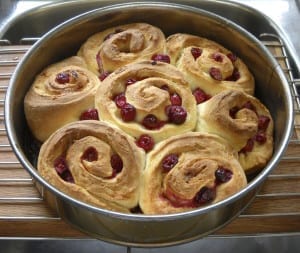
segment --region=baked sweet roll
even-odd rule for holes
[[[24,109],[27,122],[32,133],[37,140],[43,142],[56,130],[67,123],[81,119],[98,119],[97,112],[94,107],[94,95],[100,83],[99,79],[95,74],[88,70],[86,65],[83,59],[77,56],[73,56],[62,61],[50,65],[37,75],[32,85],[26,95],[24,101]]]
[[[148,154],[144,174],[141,192],[140,202],[140,206],[144,214],[162,214],[183,212],[209,205],[221,201],[238,192],[246,186],[247,182],[245,174],[237,158],[236,154],[228,143],[219,136],[205,133],[191,132],[171,137],[161,142]]]
[[[273,130],[274,126],[272,117],[269,111],[259,99],[240,91],[233,91],[228,90],[220,93],[204,103],[198,105],[198,116],[197,131],[213,133],[225,138],[239,154],[239,161],[247,174],[258,171],[264,167],[271,158],[273,151]]]
[[[69,123],[52,134],[42,146],[38,158],[38,170],[42,177],[52,185],[58,189],[76,199],[101,208],[128,213],[138,205],[140,190],[141,177],[145,162],[145,154],[143,150],[137,147],[132,137],[126,134],[122,131],[106,123],[93,120],[86,120]]]
[[[167,38],[166,48],[166,52],[169,56],[172,64],[176,66],[183,72],[186,79],[189,83],[198,104],[207,100],[212,96],[224,90],[232,89],[236,90],[240,90],[252,95],[254,94],[254,78],[247,67],[240,58],[239,58],[232,52],[228,50],[221,45],[211,40],[197,36],[188,34],[177,33],[172,35]]]
[[[100,119],[114,124],[136,138],[138,146],[142,147],[147,151],[153,148],[154,144],[171,136],[181,133],[190,131],[195,129],[197,118],[196,104],[190,89],[181,72],[171,65],[163,62],[151,61],[145,61],[136,63],[129,64],[115,71],[106,78],[99,87],[96,93],[95,100],[95,106],[98,110]]]
[[[101,80],[118,68],[127,64],[137,61],[155,59],[163,61],[170,61],[169,57],[163,54],[165,49],[165,36],[159,28],[145,23],[133,23],[129,24],[116,26],[97,33],[88,38],[86,42],[83,44],[78,52],[78,55],[83,57],[91,70],[99,75]]]

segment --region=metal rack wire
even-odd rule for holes
[[[49,211],[46,205],[43,197],[36,188],[34,181],[18,161],[12,150],[6,135],[4,120],[4,108],[5,94],[9,84],[9,81],[17,64],[30,47],[27,43],[32,44],[39,38],[25,38],[21,40],[19,45],[12,45],[8,40],[0,40],[0,143],[0,221],[28,221],[32,222],[37,221],[61,221],[57,211]],[[300,195],[300,168],[300,153],[288,150],[282,159],[283,162],[287,162],[292,165],[290,170],[277,169],[268,176],[268,181],[274,181],[274,183],[266,186],[262,190],[257,196],[258,201],[261,199],[270,198],[281,201],[282,199],[295,197],[299,199]],[[261,34],[259,38],[263,44],[267,47],[279,63],[283,70],[289,83],[294,102],[295,110],[294,108],[295,118],[294,129],[290,145],[294,148],[291,150],[300,150],[300,136],[298,133],[300,130],[300,100],[298,92],[300,88],[300,79],[295,77],[283,40],[279,36],[272,34]],[[290,216],[300,220],[300,210],[293,209],[288,212],[282,212],[278,208],[265,213],[257,211],[255,207],[241,214],[242,218],[252,217],[261,218],[269,216]],[[276,186],[278,181],[288,184],[292,183],[288,189],[281,193]],[[16,211],[14,207],[23,207]],[[82,236],[75,233],[75,236]]]

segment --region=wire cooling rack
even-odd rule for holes
[[[55,237],[78,238],[89,238],[70,226],[61,219],[57,211],[50,209],[35,185],[34,181],[18,161],[9,143],[6,133],[4,121],[4,107],[5,95],[11,77],[17,65],[25,53],[38,38],[23,38],[17,46],[6,40],[0,40],[0,229],[0,237],[36,237],[51,238]],[[292,137],[289,143],[287,150],[277,168],[272,171],[253,202],[241,215],[229,224],[211,236],[236,236],[266,234],[292,234],[300,232],[300,107],[298,89],[300,92],[300,79],[296,75],[292,68],[291,60],[288,56],[284,42],[279,36],[272,34],[260,34],[259,39],[270,51],[279,63],[287,78],[293,98],[295,119]]]

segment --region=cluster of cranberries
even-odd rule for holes
[[[182,106],[182,100],[180,96],[176,93],[172,93],[170,96],[170,100],[171,104],[165,108],[165,112],[168,117],[168,123],[181,124],[185,122],[187,116],[187,112]],[[134,106],[129,103],[127,103],[126,98],[124,93],[118,93],[113,99],[116,105],[120,110],[120,114],[123,121],[127,122],[134,121],[136,116],[136,110]],[[149,114],[144,117],[141,123],[144,127],[150,130],[159,129],[163,126],[166,122],[160,120],[153,114]],[[126,81],[126,85],[133,84],[135,79],[130,78]],[[163,85],[162,89],[166,90],[169,88]]]
[[[212,187],[203,186],[197,193],[192,200],[184,200],[179,198],[173,193],[172,193],[170,198],[167,197],[173,205],[178,207],[180,206],[184,206],[197,207],[210,202],[214,200],[216,196],[216,187],[221,184],[227,182],[231,179],[233,175],[232,171],[222,166],[219,166],[215,172],[215,179],[214,186]],[[168,173],[171,169],[175,167],[179,160],[179,158],[178,154],[171,153],[163,158],[161,165],[162,170],[164,173]]]
[[[266,135],[266,131],[268,127],[270,122],[270,118],[268,116],[262,115],[258,115],[258,114],[254,105],[249,101],[248,100],[245,104],[240,107],[236,106],[230,109],[229,113],[232,118],[235,118],[236,113],[240,110],[244,108],[254,111],[257,115],[258,119],[258,130],[256,134],[251,138],[247,141],[246,145],[238,152],[240,153],[245,153],[250,152],[253,150],[255,142],[260,143],[258,144],[263,144],[265,143],[267,139]]]
[[[70,183],[74,183],[74,179],[69,169],[65,156],[62,155],[55,159],[54,163],[54,167],[58,175],[65,181]],[[113,169],[112,173],[113,174],[109,177],[105,179],[110,179],[115,177],[116,175],[122,171],[123,167],[123,162],[121,158],[118,154],[114,153],[111,157],[110,161],[112,169]],[[81,160],[85,160],[90,162],[97,161],[98,159],[98,154],[97,150],[93,147],[91,146],[86,149],[83,153],[81,157]]]
[[[223,80],[223,77],[220,69],[216,67],[212,67],[209,69],[209,73],[210,75],[214,80],[221,81]],[[195,60],[201,56],[203,51],[201,48],[196,47],[192,47],[191,50],[191,54]],[[240,78],[240,74],[237,68],[234,68],[234,70],[231,76],[227,78],[226,77],[226,81],[236,81]],[[224,55],[218,52],[216,52],[212,54],[211,57],[213,59],[217,62],[221,62],[222,63],[224,59]],[[237,60],[237,56],[232,53],[227,54],[227,56],[231,61],[233,63]]]
[[[179,94],[175,92],[170,94],[170,104],[165,108],[165,112],[169,120],[166,122],[157,118],[154,114],[148,114],[142,119],[141,123],[146,129],[151,130],[156,130],[161,128],[167,123],[171,123],[179,125],[184,123],[186,119],[187,115],[187,111],[182,106],[182,99]],[[124,92],[115,95],[113,99],[116,105],[120,110],[120,116],[124,122],[130,122],[135,120],[136,116],[136,111],[135,107],[126,101],[126,97]],[[137,145],[147,151],[151,150],[154,146],[154,142],[151,136],[145,134],[141,136],[137,141]],[[135,78],[130,78],[126,80],[126,87],[133,84],[139,80]],[[166,86],[162,86],[161,89],[168,91],[170,89]]]
[[[69,70],[61,72],[60,72],[56,75],[55,80],[57,83],[63,85],[67,83],[75,83],[79,76],[78,77],[78,72],[74,70]]]

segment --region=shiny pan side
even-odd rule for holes
[[[91,11],[75,17],[65,22],[47,33],[31,48],[17,67],[9,86],[5,104],[5,120],[10,142],[18,158],[22,164],[44,190],[44,198],[53,206],[59,210],[59,215],[79,229],[99,239],[119,244],[135,246],[159,246],[176,244],[191,241],[211,233],[223,226],[241,213],[254,197],[268,174],[275,168],[287,146],[289,138],[291,134],[293,118],[293,106],[288,84],[278,64],[264,46],[252,35],[235,24],[217,15],[196,8],[175,4],[138,2],[136,3],[114,5]],[[218,42],[236,53],[247,65],[256,78],[256,95],[269,109],[274,119],[275,131],[274,155],[263,171],[252,180],[244,190],[225,200],[216,204],[188,212],[177,214],[148,216],[144,215],[117,213],[93,207],[67,196],[47,183],[38,173],[27,153],[24,138],[26,131],[23,103],[24,97],[36,74],[49,64],[75,54],[86,38],[95,33],[109,27],[132,22],[146,22],[159,27],[167,36],[173,33],[180,32],[190,33],[209,38]]]

